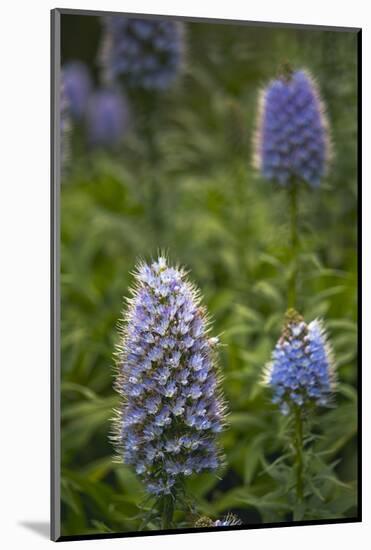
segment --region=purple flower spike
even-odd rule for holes
[[[280,406],[281,413],[285,415],[290,413],[293,407],[297,406],[303,408],[311,404],[322,406],[328,405],[330,398],[336,387],[335,369],[332,350],[327,340],[322,321],[315,320],[307,325],[304,320],[295,310],[291,309],[286,313],[286,319],[281,336],[272,354],[272,361],[267,365],[263,381],[274,391],[272,401]]]
[[[102,69],[104,82],[111,85],[121,78],[127,88],[151,90],[165,90],[172,84],[180,70],[183,62],[184,50],[183,28],[182,24],[175,21],[141,19],[116,16],[106,16],[102,21],[104,29],[102,46],[99,59]]]
[[[331,149],[327,121],[321,99],[316,84],[308,72],[301,70],[293,72],[289,71],[283,76],[270,82],[262,92],[260,98],[257,127],[254,143],[254,165],[262,174],[264,178],[275,181],[283,185],[288,184],[295,179],[304,181],[313,187],[317,187],[325,174],[330,158]]]
[[[92,84],[89,71],[86,65],[79,61],[72,61],[63,66],[63,78],[66,96],[69,103],[71,115],[75,120],[81,120],[85,112],[89,97],[92,90]]]
[[[128,129],[129,121],[129,112],[127,103],[124,97],[121,93],[115,90],[105,89],[97,92],[91,96],[88,106],[86,116],[86,120],[88,139],[90,145],[100,147],[114,148],[120,144],[125,136]]]
[[[134,467],[151,494],[160,495],[172,493],[183,479],[195,473],[216,470],[220,465],[221,459],[215,436],[224,427],[225,409],[220,388],[218,370],[216,363],[216,339],[208,337],[208,321],[197,290],[186,280],[186,274],[182,269],[171,267],[163,256],[150,265],[140,263],[135,274],[136,282],[124,319],[118,366],[119,370],[116,387],[122,398],[122,406],[115,424],[117,448],[121,459]],[[198,370],[194,368],[201,364],[206,376],[200,379]]]

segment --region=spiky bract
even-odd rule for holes
[[[216,527],[220,527],[233,526],[242,525],[242,523],[240,519],[235,515],[231,513],[228,514],[223,518],[219,520],[214,521],[214,526]]]
[[[221,519],[213,520],[208,517],[204,516],[201,517],[196,521],[195,526],[200,528],[205,527],[224,527],[242,525],[241,521],[235,514],[229,513]]]

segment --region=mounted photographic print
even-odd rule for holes
[[[361,370],[357,358],[359,336],[360,196],[360,29],[172,17],[59,9],[52,10],[52,539],[59,540],[136,536],[360,521],[359,396]]]

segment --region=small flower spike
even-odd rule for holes
[[[166,259],[161,256],[150,265],[143,263],[138,266],[135,275],[136,283],[124,318],[121,346],[119,352],[119,370],[116,387],[122,398],[122,406],[115,424],[118,452],[125,463],[132,465],[145,484],[148,491],[157,496],[173,493],[177,484],[194,473],[216,470],[220,466],[221,458],[217,442],[217,434],[223,429],[225,414],[216,359],[217,338],[209,338],[209,325],[204,308],[201,304],[199,292],[189,283],[183,270],[169,266]]]
[[[235,515],[231,513],[229,513],[229,514],[220,520],[218,520],[214,521],[214,526],[217,527],[222,527],[231,526],[242,525],[242,523],[240,519]]]
[[[335,369],[331,347],[327,340],[322,321],[315,320],[308,324],[304,322],[304,318],[291,308],[287,313],[281,337],[278,341],[272,355],[272,361],[267,365],[265,375],[265,382],[273,391],[273,402],[278,404],[282,413],[287,416],[295,406],[304,408],[311,404],[322,406],[328,405],[330,398],[336,387]]]
[[[226,516],[219,520],[219,519],[214,521],[209,518],[205,516],[200,518],[196,521],[195,526],[200,528],[205,527],[224,527],[242,525],[241,520],[235,515],[229,512]]]
[[[126,88],[150,90],[165,90],[173,83],[182,67],[184,54],[184,46],[183,27],[181,23],[174,21],[143,19],[114,16],[108,16],[102,19],[103,27],[103,39],[99,59],[102,70],[102,76],[105,83],[109,85],[121,80]]]
[[[260,171],[264,178],[286,185],[295,180],[301,180],[315,188],[319,185],[326,172],[331,155],[331,146],[329,136],[328,125],[323,104],[316,84],[311,75],[305,70],[292,71],[288,66],[283,75],[269,83],[261,92],[259,103],[257,127],[254,139],[254,165]]]

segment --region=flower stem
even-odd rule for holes
[[[296,480],[296,504],[299,505],[302,503],[304,494],[303,473],[303,422],[302,415],[300,407],[296,406],[295,409],[295,423],[294,440],[295,458]],[[296,514],[296,508],[294,511],[294,520],[297,519]]]
[[[289,195],[290,225],[290,255],[291,271],[288,283],[288,307],[296,309],[297,305],[297,290],[298,268],[299,233],[298,222],[298,192],[299,188],[298,181],[292,179],[288,189]],[[296,479],[296,501],[293,513],[293,521],[302,519],[302,507],[304,495],[303,468],[303,421],[301,408],[295,405],[294,416],[295,427],[294,430],[294,450],[295,454],[294,463]]]
[[[161,239],[163,224],[163,213],[161,205],[162,199],[162,193],[161,184],[157,172],[157,166],[158,154],[156,141],[153,128],[150,128],[148,138],[150,166],[152,173],[150,180],[151,190],[149,204],[150,208],[151,220],[153,225],[153,229],[157,238]]]
[[[291,249],[290,253],[291,267],[291,272],[288,285],[288,306],[292,308],[296,308],[297,296],[297,287],[298,265],[297,259],[299,239],[298,232],[298,182],[292,180],[288,189],[289,193],[290,211],[290,245]]]
[[[161,182],[159,176],[159,164],[160,154],[158,148],[158,144],[156,136],[158,120],[158,112],[159,106],[157,94],[146,95],[143,100],[144,105],[143,122],[143,131],[146,141],[148,166],[150,173],[148,177],[149,183],[149,194],[147,201],[149,212],[148,219],[151,220],[152,228],[157,244],[161,242],[163,232],[164,220],[163,198]]]
[[[167,495],[163,496],[161,504],[162,512],[162,523],[161,528],[163,529],[167,529],[171,528],[173,519],[174,507],[174,497],[171,493],[170,495]]]

